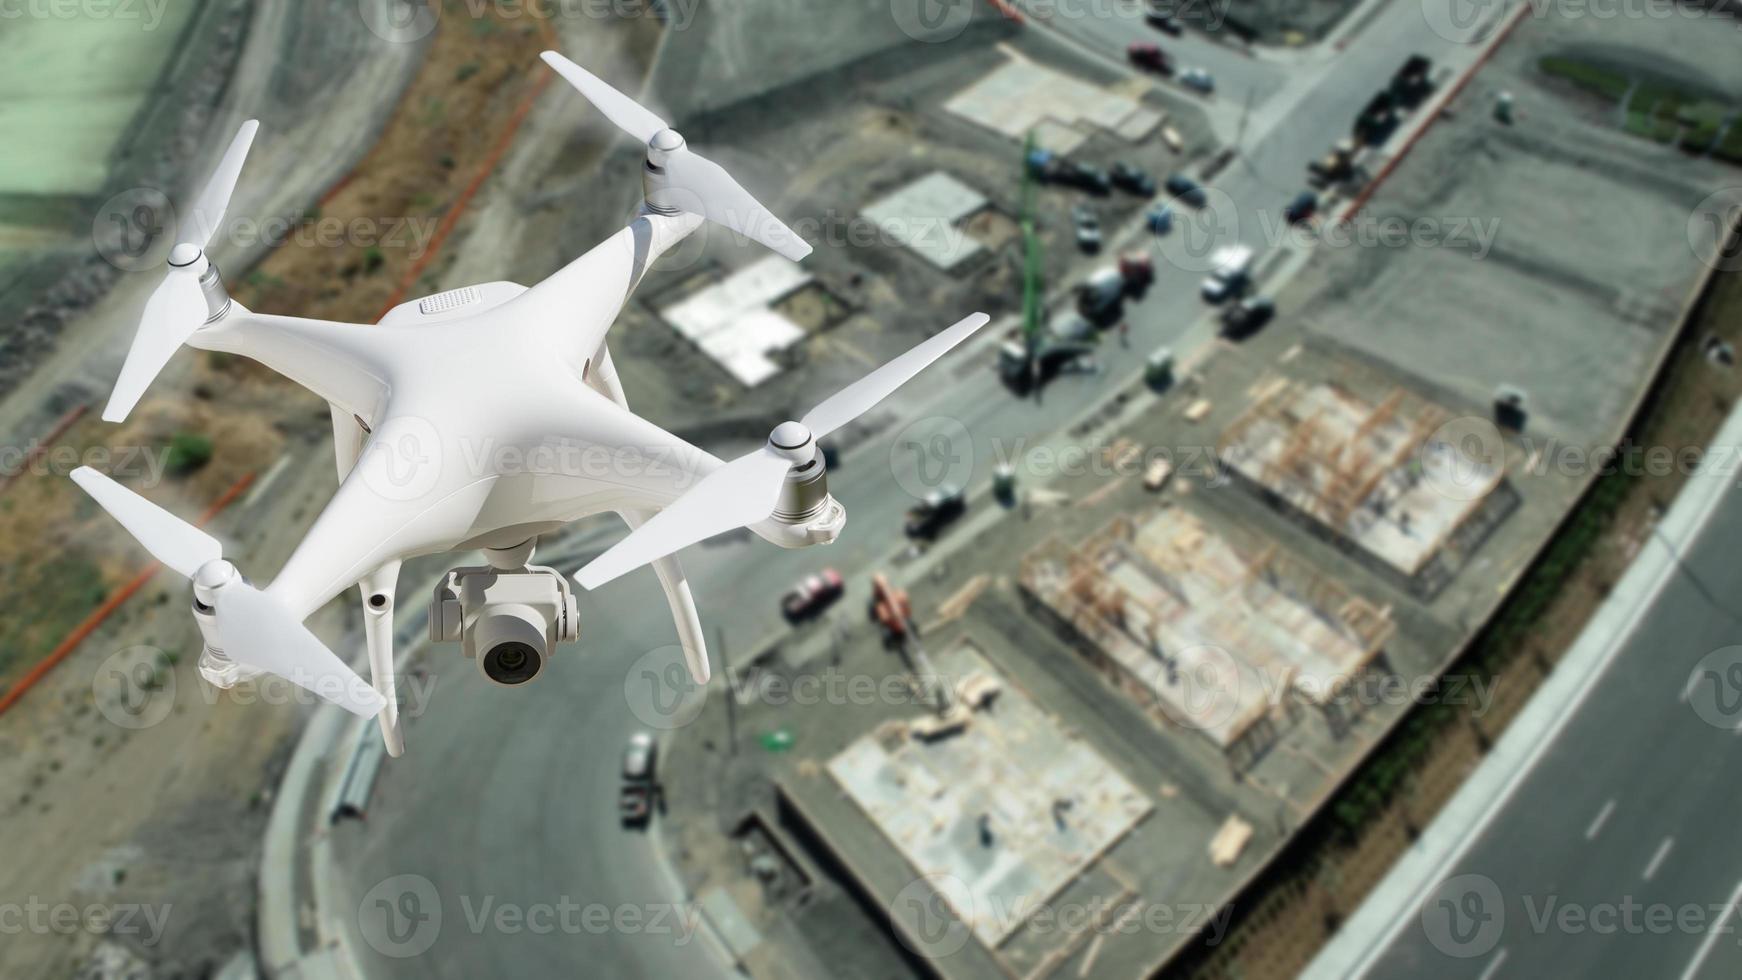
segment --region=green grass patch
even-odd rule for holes
[[[1632,80],[1626,75],[1573,59],[1550,57],[1545,57],[1538,64],[1545,73],[1568,81],[1612,101],[1620,101],[1632,86]]]
[[[166,469],[171,475],[184,476],[198,470],[209,463],[214,451],[213,443],[209,437],[194,433],[179,433],[172,437],[166,462]]]

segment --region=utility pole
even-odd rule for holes
[[[1035,176],[1032,161],[1037,146],[1032,129],[1025,138],[1022,165],[1023,180],[1020,224],[1023,236],[1025,255],[1023,290],[1023,330],[1027,364],[1028,384],[1038,390],[1038,354],[1041,326],[1041,251],[1037,233],[1034,210]]]
[[[725,684],[724,696],[727,725],[727,749],[728,757],[735,757],[737,749],[736,726],[736,695],[732,681],[732,674],[726,654],[726,639],[723,625],[716,625],[716,652]]]

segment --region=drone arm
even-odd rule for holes
[[[674,554],[653,562],[653,568],[667,599],[692,678],[697,684],[706,685],[711,675],[704,636],[692,594],[681,566]],[[626,410],[628,405],[607,344],[602,341],[593,359],[593,368],[588,377],[588,384]],[[654,511],[626,509],[618,512],[633,532],[653,516]]]
[[[404,743],[399,721],[393,646],[393,609],[396,584],[401,565],[400,560],[390,560],[358,583],[362,594],[365,623],[365,633],[373,688],[384,698],[384,707],[377,717],[388,755],[398,758],[404,751]]]
[[[234,302],[225,317],[194,332],[186,341],[190,346],[212,351],[235,354],[256,360],[342,409],[345,413],[371,419],[377,414],[388,389],[390,353],[379,337],[370,336],[375,328],[354,324],[257,314]]]
[[[629,297],[653,262],[700,226],[702,218],[686,213],[663,214],[652,210],[645,203],[629,225],[512,301],[517,316],[537,325],[547,345],[561,354],[578,374],[597,348]]]

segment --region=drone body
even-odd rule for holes
[[[644,207],[627,227],[532,288],[502,282],[466,287],[402,305],[370,326],[256,314],[230,299],[203,248],[216,234],[257,126],[246,124],[192,211],[193,234],[172,251],[166,279],[149,301],[104,418],[121,421],[179,345],[231,353],[257,360],[330,402],[341,487],[271,584],[256,589],[223,557],[218,542],[87,467],[73,477],[158,558],[193,581],[195,619],[204,634],[201,674],[222,687],[265,673],[278,674],[360,715],[378,716],[391,753],[402,752],[394,688],[391,621],[394,585],[403,559],[448,551],[482,549],[487,565],[451,571],[431,610],[432,638],[462,641],[490,679],[516,685],[537,675],[555,644],[577,639],[579,611],[565,578],[530,562],[537,538],[594,513],[617,512],[632,534],[576,574],[588,590],[646,563],[654,567],[671,607],[692,677],[705,684],[710,673],[695,604],[674,553],[688,544],[741,526],[784,548],[834,541],[845,523],[845,510],[829,493],[818,439],[851,421],[986,323],[983,314],[962,321],[819,405],[800,422],[782,423],[759,451],[726,463],[630,412],[610,357],[605,334],[651,263],[709,219],[800,260],[810,250],[717,166],[692,152],[663,121],[554,52],[544,58],[622,128],[648,145]],[[301,624],[306,617],[354,583],[361,585],[373,684],[366,684]]]

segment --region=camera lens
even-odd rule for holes
[[[528,644],[510,641],[496,645],[486,653],[483,667],[486,674],[493,681],[506,685],[514,685],[526,682],[540,672],[541,658],[538,652]]]

